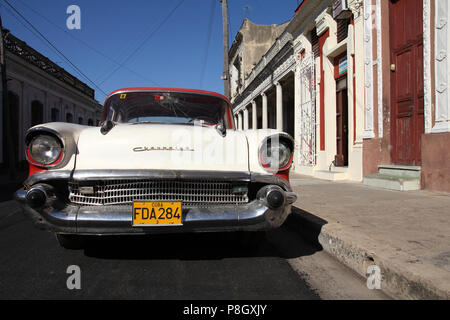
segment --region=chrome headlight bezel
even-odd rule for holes
[[[259,164],[267,171],[274,173],[282,171],[287,170],[291,167],[293,158],[293,140],[288,134],[284,133],[273,135],[265,138],[261,143],[258,150],[258,154]]]
[[[27,160],[33,165],[46,168],[51,167],[58,165],[61,161],[63,157],[64,153],[64,146],[60,138],[52,134],[45,132],[39,132],[32,137],[27,145],[27,151],[26,149]]]

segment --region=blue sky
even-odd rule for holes
[[[167,16],[183,0],[131,0],[127,1],[99,0],[7,0],[43,34],[91,80],[107,93],[122,87],[145,86],[167,86],[209,90],[223,93],[223,82],[220,78],[223,68],[222,39],[222,22],[221,5],[219,0],[184,0],[166,22],[162,24]],[[228,0],[230,20],[230,45],[245,16],[258,24],[279,24],[292,19],[299,0]],[[9,29],[12,33],[95,89],[97,101],[103,103],[105,95],[52,50],[49,46],[26,28],[12,15],[12,10],[5,4],[4,0],[0,0],[0,9],[4,27]],[[81,8],[81,30],[68,30],[65,22],[69,16],[66,12],[67,6],[74,4]],[[113,61],[123,64],[122,67]]]

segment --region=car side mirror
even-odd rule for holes
[[[226,135],[226,129],[225,125],[221,122],[220,122],[216,125],[216,129],[222,137],[225,137]]]
[[[106,120],[102,125],[100,129],[100,132],[104,135],[105,135],[116,125],[110,120]]]

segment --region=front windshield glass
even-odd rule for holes
[[[105,114],[104,119],[122,123],[158,123],[181,124],[189,124],[200,123],[206,125],[215,125],[221,123],[227,128],[233,128],[231,113],[227,102],[219,97],[201,94],[178,92],[126,92],[112,95],[106,102],[104,110]]]

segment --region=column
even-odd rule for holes
[[[257,129],[257,105],[255,101],[252,101],[252,129],[255,130]]]
[[[59,116],[57,120],[58,122],[65,121],[65,114],[63,110],[64,110],[63,101],[63,100],[61,97],[59,100]],[[95,125],[95,122],[94,123]]]
[[[25,150],[24,142],[27,129],[30,127],[31,121],[30,109],[31,109],[28,91],[29,89],[28,84],[23,81],[20,81],[21,87],[21,93],[19,117],[20,128],[19,131],[19,150]],[[25,160],[24,152],[19,152],[18,156],[15,156],[16,160]]]
[[[242,130],[242,116],[241,112],[238,112],[238,123],[237,121],[238,130]]]
[[[437,0],[435,3],[436,24],[435,29],[435,87],[436,100],[435,111],[435,123],[431,131],[433,133],[450,132],[450,95],[449,91],[450,71],[450,58],[448,57],[450,49],[450,31],[449,27],[450,15],[450,4],[445,0]]]
[[[49,102],[48,95],[47,91],[44,91],[43,114],[43,123],[50,122],[51,118],[50,117],[51,108],[49,106]]]
[[[365,111],[364,134],[364,138],[375,138],[374,127],[374,114],[373,101],[374,103],[373,94],[373,48],[372,35],[373,31],[372,6],[372,0],[364,0],[364,50],[365,60],[364,58],[365,68],[364,72],[365,78]]]
[[[264,93],[262,93],[262,127],[263,129],[267,129],[268,127],[268,117],[267,100],[267,95]]]
[[[353,46],[354,56],[353,72],[355,84],[354,91],[355,98],[353,106],[353,117],[354,121],[353,126],[353,143],[360,145],[362,144],[365,127],[365,94],[360,94],[365,92],[365,75],[364,46],[355,45]],[[354,16],[354,28],[353,43],[358,44],[364,43],[364,11],[363,0],[349,0],[348,4]]]
[[[424,82],[424,133],[430,133],[432,128],[432,88],[431,65],[431,41],[432,43],[431,32],[432,19],[431,10],[431,0],[423,0],[423,42]]]
[[[302,138],[300,134],[301,130],[301,124],[300,126],[301,120],[305,122],[305,118],[300,120],[301,116],[301,101],[300,94],[301,86],[300,75],[301,71],[300,70],[299,59],[296,59],[296,65],[294,73],[294,138],[294,158],[293,169],[295,169],[296,163],[299,163],[302,158],[299,154],[301,150],[301,142]],[[311,147],[309,152],[312,153]]]
[[[243,118],[243,130],[248,130],[249,128],[249,124],[248,126],[249,122],[248,111],[247,107],[245,107],[243,113],[244,117]]]
[[[282,85],[278,82],[275,84],[276,86],[276,129],[280,131],[283,131],[283,102],[282,89]]]

